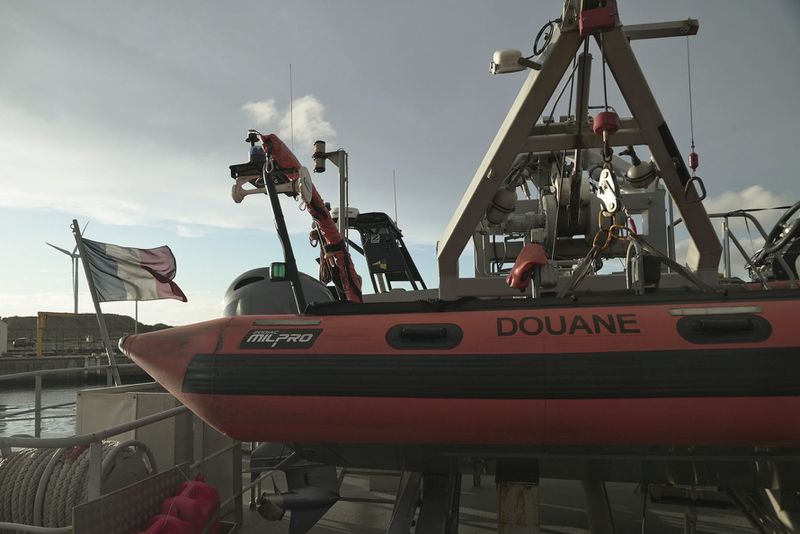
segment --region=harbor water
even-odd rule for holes
[[[75,404],[77,392],[83,389],[100,386],[82,383],[71,385],[45,386],[42,390],[42,407],[72,403],[65,406],[44,410],[42,422],[42,437],[53,437],[66,436],[74,434],[76,425]],[[0,436],[7,436],[23,434],[34,435],[34,417],[35,395],[33,385],[28,386],[0,384]]]

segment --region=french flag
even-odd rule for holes
[[[89,267],[100,302],[140,300],[175,299],[187,302],[187,297],[173,280],[176,273],[176,260],[169,247],[165,246],[149,249],[142,249],[123,247],[111,244],[82,239],[86,256],[85,260]]]

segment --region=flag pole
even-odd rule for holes
[[[94,306],[102,340],[105,348],[110,368],[112,372],[113,381],[115,386],[121,386],[121,381],[118,369],[116,365],[115,354],[110,339],[105,321],[100,306],[93,278],[90,270],[80,229],[77,220],[73,220],[71,228],[73,232],[79,252],[81,262],[83,265],[89,290]]]

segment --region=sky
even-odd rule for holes
[[[360,210],[394,212],[392,173],[397,177],[397,220],[429,288],[438,286],[434,247],[526,76],[524,72],[492,77],[487,68],[494,49],[529,50],[540,25],[560,15],[559,1],[410,0],[405,2],[327,1],[218,3],[209,1],[111,2],[76,1],[0,2],[0,228],[4,228],[0,259],[0,316],[33,315],[38,311],[73,311],[69,259],[44,243],[73,249],[70,221],[88,222],[87,238],[141,249],[169,244],[179,262],[176,281],[188,296],[188,303],[169,300],[140,303],[139,320],[146,323],[186,324],[219,316],[225,290],[238,273],[282,259],[266,197],[248,197],[241,205],[231,201],[228,165],[246,160],[245,132],[250,128],[276,132],[292,145],[301,162],[311,167],[312,140],[326,139],[329,149],[344,148],[350,154],[350,201]],[[698,17],[701,31],[691,41],[695,141],[708,194],[708,211],[789,205],[800,198],[796,169],[800,33],[800,4],[792,0],[767,0],[762,2],[625,0],[618,2],[625,25]],[[634,50],[682,152],[690,152],[685,38],[633,43]],[[306,244],[310,220],[290,198],[282,199],[301,270],[314,274],[317,251]],[[313,179],[326,201],[337,203],[337,174],[333,165]],[[133,314],[133,302],[102,304],[105,312]],[[85,280],[81,278],[80,312],[92,311]],[[624,103],[612,86],[609,103],[624,111]],[[599,103],[600,84],[592,86],[592,103]],[[767,211],[764,221],[769,229],[778,214]]]

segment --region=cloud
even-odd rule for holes
[[[177,235],[182,237],[191,238],[198,238],[206,236],[206,232],[199,228],[195,226],[191,226],[179,224],[176,228]]]
[[[325,107],[314,95],[306,95],[293,101],[293,107],[278,111],[274,99],[254,102],[247,102],[242,108],[256,123],[260,127],[276,130],[277,135],[290,145],[293,136],[295,141],[295,146],[310,152],[314,141],[321,139],[329,142],[335,138],[336,132],[332,125],[324,119]]]
[[[242,106],[242,110],[248,113],[253,119],[258,126],[268,126],[277,120],[279,115],[276,107],[274,98],[269,100],[253,102],[248,102]]]
[[[30,139],[42,139],[42,132],[58,130],[54,125],[0,100],[0,116],[4,118],[0,136],[0,207],[57,210],[80,219],[89,219],[116,225],[171,226],[180,236],[198,237],[204,228],[214,227],[230,229],[265,228],[272,232],[271,225],[265,223],[265,196],[260,202],[251,196],[241,205],[234,204],[230,195],[232,181],[227,173],[231,157],[184,145],[174,146],[118,131],[75,127],[66,134],[33,144]],[[292,202],[283,199],[289,228],[308,227],[308,215],[293,209]]]
[[[187,303],[169,299],[143,302],[139,302],[139,321],[145,324],[152,324],[159,322],[170,325],[182,325],[202,321],[221,316],[222,304],[222,296],[205,292],[197,292],[187,291]],[[134,312],[134,303],[129,301],[124,302],[104,303],[103,308],[104,313],[118,313],[132,316]],[[91,309],[91,304],[81,308],[87,311]]]
[[[706,210],[710,213],[723,213],[737,210],[757,207],[760,208],[771,208],[781,206],[786,204],[785,197],[768,190],[762,186],[758,185],[754,185],[739,191],[727,191],[716,197],[710,198],[705,201]]]

